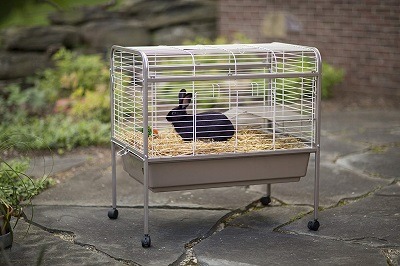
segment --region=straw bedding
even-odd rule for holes
[[[266,133],[259,130],[251,129],[247,129],[239,130],[230,140],[218,142],[216,141],[203,140],[191,141],[183,141],[181,137],[176,133],[174,129],[170,128],[170,129],[161,130],[155,134],[150,135],[148,140],[149,152],[149,157],[166,157],[187,155],[202,154],[244,153],[270,150],[274,149],[273,144],[272,134]],[[282,136],[275,139],[275,149],[288,149],[305,148],[305,144],[295,137]],[[142,150],[143,144],[143,133],[138,131],[125,133],[122,140],[132,145],[135,149]]]

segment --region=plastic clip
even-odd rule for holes
[[[121,157],[127,154],[128,153],[128,149],[127,148],[123,148],[123,149],[117,152],[117,155]]]

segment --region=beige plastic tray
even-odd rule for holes
[[[149,189],[154,192],[158,192],[173,191],[206,188],[274,183],[293,182],[298,181],[306,174],[310,153],[310,151],[297,151],[290,153],[286,151],[281,153],[272,153],[250,154],[226,156],[200,156],[184,158],[149,159],[148,166]],[[130,153],[122,156],[124,170],[132,177],[143,184],[144,173],[144,160]]]

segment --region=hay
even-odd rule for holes
[[[198,140],[194,142],[192,141],[183,141],[181,137],[176,133],[174,129],[170,128],[168,129],[160,130],[157,134],[151,135],[148,140],[149,152],[149,157],[166,157],[187,155],[200,154],[213,154],[236,153],[243,153],[256,152],[274,149],[272,134],[266,133],[260,130],[254,129],[247,129],[239,130],[229,141],[208,141]],[[284,149],[291,149],[306,148],[305,144],[295,137],[285,136],[280,136],[275,139],[275,149],[279,150]],[[121,140],[129,144],[139,151],[143,151],[143,133],[138,131],[134,132],[130,132],[125,134]]]

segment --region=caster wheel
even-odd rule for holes
[[[144,235],[144,236],[141,242],[142,242],[142,247],[145,248],[149,248],[151,245],[151,239],[149,235],[148,234]]]
[[[317,231],[319,229],[320,223],[319,224],[318,220],[313,220],[315,221],[309,221],[308,224],[308,228],[313,231]]]
[[[111,219],[117,219],[118,215],[118,210],[113,208],[114,209],[110,209],[108,212],[108,217]]]
[[[265,196],[267,197],[262,197],[260,200],[260,202],[263,203],[261,204],[265,206],[270,205],[268,204],[272,201],[271,200],[270,196]]]

